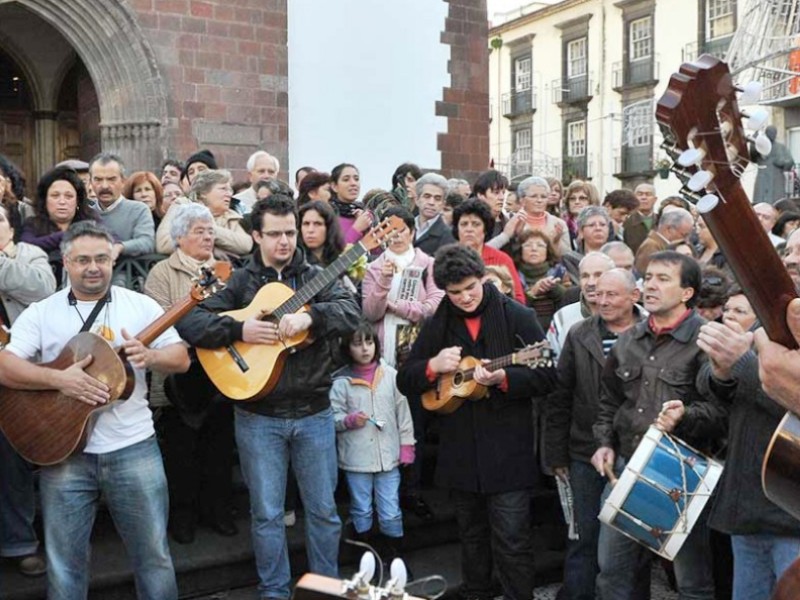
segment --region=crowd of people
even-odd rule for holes
[[[0,355],[0,384],[12,389],[58,389],[67,400],[97,407],[84,446],[64,461],[38,469],[44,540],[37,539],[34,471],[0,433],[0,554],[29,576],[47,574],[50,599],[84,598],[88,595],[90,536],[100,498],[106,503],[130,557],[140,598],[177,599],[178,591],[167,539],[192,544],[197,526],[208,526],[221,536],[236,535],[232,475],[236,453],[249,492],[252,537],[262,599],[289,599],[291,574],[285,533],[302,504],[310,572],[337,577],[340,540],[345,537],[371,543],[388,560],[403,554],[403,511],[426,521],[435,517],[422,492],[422,463],[433,429],[437,432],[435,484],[451,493],[462,549],[462,596],[468,600],[533,598],[532,491],[559,478],[572,486],[578,538],[568,540],[561,600],[649,598],[651,552],[598,520],[610,472],[620,475],[651,423],[727,463],[718,488],[674,562],[674,580],[681,599],[767,599],[780,576],[800,554],[800,523],[769,501],[761,490],[760,467],[772,433],[787,407],[798,406],[799,355],[769,340],[702,217],[679,195],[658,200],[653,184],[600,192],[592,183],[531,176],[513,185],[497,170],[484,171],[472,183],[401,164],[383,188],[362,192],[358,167],[345,162],[329,170],[301,167],[292,186],[277,178],[282,169],[276,157],[259,150],[245,164],[250,180],[238,184],[207,149],[182,161],[167,160],[158,172],[128,172],[121,157],[107,153],[58,165],[41,177],[30,200],[20,170],[0,155],[0,319],[11,335]],[[300,335],[312,340],[283,355],[267,390],[250,402],[231,402],[210,382],[197,358],[196,349],[222,349],[237,361],[237,345],[282,345]],[[128,400],[119,402],[107,382],[88,373],[91,355],[61,370],[48,365],[75,335],[88,330],[119,348],[135,371],[135,386]],[[752,207],[795,284],[800,288],[800,203],[789,199]],[[234,268],[226,284],[146,345],[135,336],[189,294],[199,271],[224,261]],[[226,314],[251,307],[263,286],[278,282],[296,292],[320,276],[330,279],[304,309],[270,318]],[[483,360],[467,372],[486,394],[445,414],[424,409],[421,397],[445,389],[441,384],[468,356]],[[489,362],[546,339],[554,364],[515,364],[490,370]],[[370,239],[388,218],[395,225],[386,242],[352,265],[337,260],[347,249]],[[142,294],[127,289],[116,263],[146,259],[151,263]],[[340,475],[349,493],[349,519],[343,530],[334,497]],[[800,340],[797,300],[787,316],[796,339]]]

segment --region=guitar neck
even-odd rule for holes
[[[513,353],[508,355],[494,359],[483,365],[488,371],[495,371],[495,370],[516,364],[516,359],[517,353]],[[464,376],[468,380],[472,379],[474,374],[474,369],[470,368],[463,371]]]
[[[271,313],[278,321],[283,315],[295,313],[299,310],[319,292],[338,278],[351,265],[368,251],[361,243],[357,243],[342,254],[309,282],[297,291],[294,295],[279,306]]]
[[[786,319],[786,308],[790,301],[797,296],[794,284],[757,217],[739,182],[725,189],[724,198],[713,210],[702,215],[728,262],[770,339],[789,348],[798,348],[797,344],[790,332]]]
[[[148,346],[156,339],[167,329],[186,315],[199,302],[192,295],[188,295],[186,298],[174,304],[159,318],[139,333],[136,337],[144,346]]]

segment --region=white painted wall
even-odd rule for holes
[[[308,165],[327,171],[340,162],[349,162],[358,166],[361,174],[362,192],[374,187],[389,189],[393,170],[403,162],[412,161],[424,168],[440,169],[441,157],[437,147],[437,134],[447,130],[446,119],[435,116],[435,102],[442,99],[442,89],[451,83],[446,64],[450,55],[449,46],[439,43],[449,5],[441,0],[324,0],[292,0],[288,3],[289,109],[289,175],[301,166]]]

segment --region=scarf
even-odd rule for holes
[[[361,203],[356,201],[351,203],[342,201],[334,196],[329,201],[335,212],[341,217],[352,219],[357,218],[356,211],[362,209]]]
[[[416,253],[412,245],[405,253],[397,254],[388,249],[384,252],[385,259],[393,261],[396,267],[387,297],[388,301],[394,303],[398,299],[404,270],[413,263]],[[384,358],[390,366],[395,366],[396,358],[397,330],[398,326],[410,324],[408,320],[390,312],[386,312],[383,324],[384,328],[383,351]]]
[[[206,265],[213,265],[214,261],[213,257],[206,261],[201,261],[193,258],[184,252],[179,247],[175,250],[180,263],[187,271],[195,275],[199,272],[201,266]]]
[[[523,282],[527,289],[531,287],[540,279],[544,278],[552,266],[546,261],[538,265],[534,265],[520,261],[517,266],[518,271],[524,278]]]

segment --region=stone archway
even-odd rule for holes
[[[119,153],[131,168],[151,168],[163,159],[168,115],[166,87],[153,52],[139,24],[135,13],[125,1],[91,0],[71,0],[67,2],[54,2],[50,0],[11,0],[44,20],[64,36],[81,58],[94,82],[100,106],[102,149]]]

